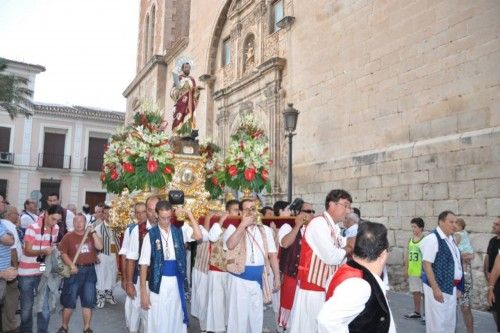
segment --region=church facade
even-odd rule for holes
[[[476,255],[474,261],[474,301],[477,306],[485,305],[484,281],[481,265],[494,218],[500,215],[500,28],[500,4],[496,1],[406,0],[312,1],[284,0],[141,0],[136,76],[124,92],[127,102],[127,120],[135,112],[143,99],[153,100],[171,116],[174,103],[169,96],[177,59],[189,56],[193,62],[191,73],[203,89],[196,112],[196,120],[202,138],[209,137],[224,149],[244,113],[252,112],[261,120],[270,139],[273,160],[271,201],[283,197],[287,189],[286,180],[287,150],[282,113],[289,102],[300,112],[293,149],[294,196],[301,196],[321,210],[327,192],[334,188],[344,188],[353,194],[354,206],[361,208],[363,218],[384,223],[389,229],[389,237],[393,250],[390,257],[391,284],[404,289],[405,283],[401,268],[404,248],[411,234],[409,220],[417,216],[423,217],[428,231],[436,226],[438,213],[450,209],[465,220]]]

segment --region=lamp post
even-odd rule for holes
[[[295,134],[294,132],[296,128],[299,113],[300,112],[293,107],[293,103],[288,103],[287,107],[283,113],[284,118],[285,136],[288,137],[289,148],[288,155],[288,188],[287,190],[288,194],[287,198],[288,202],[292,202],[292,143],[292,139]]]

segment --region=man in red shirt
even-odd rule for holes
[[[63,237],[59,246],[62,260],[71,267],[71,277],[63,279],[63,287],[60,299],[61,304],[64,308],[62,315],[62,326],[57,333],[67,333],[69,323],[72,313],[76,306],[76,301],[79,296],[81,302],[84,326],[83,333],[92,333],[90,326],[92,311],[96,303],[96,283],[97,279],[94,265],[97,260],[97,251],[103,248],[102,240],[93,229],[91,224],[86,236],[85,233],[86,217],[80,213],[75,216],[73,222],[75,230],[68,233]],[[74,259],[80,249],[76,262]],[[85,242],[81,244],[85,236]]]

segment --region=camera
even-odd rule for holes
[[[44,263],[46,258],[46,255],[38,255],[36,259],[37,262],[40,263]]]
[[[290,204],[289,209],[291,213],[291,214],[295,216],[299,214],[301,210],[304,203],[304,200],[300,198],[297,198]]]
[[[180,190],[170,190],[168,196],[168,201],[173,205],[183,205],[184,203],[184,192]]]

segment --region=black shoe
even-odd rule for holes
[[[403,316],[407,319],[420,319],[422,317],[420,313],[416,312],[414,312],[410,313]]]

